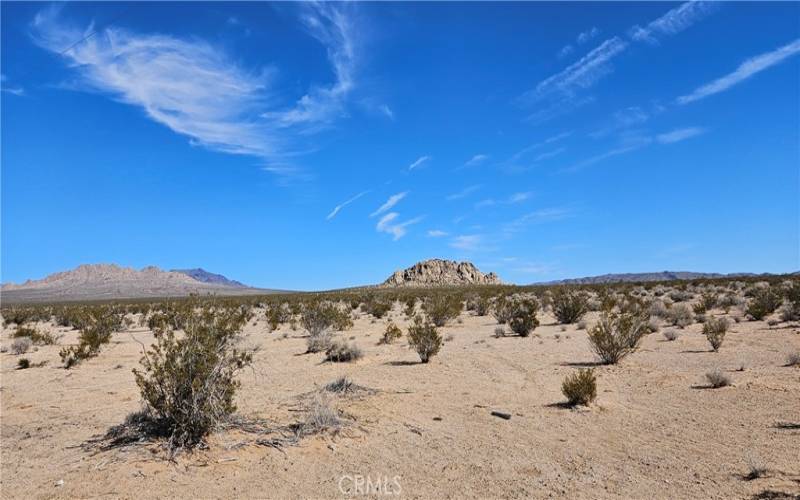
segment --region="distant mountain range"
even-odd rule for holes
[[[174,271],[165,271],[153,266],[139,270],[123,267],[113,264],[91,264],[80,266],[72,270],[53,274],[41,280],[29,280],[21,284],[4,284],[0,290],[0,299],[4,303],[75,301],[143,298],[174,297],[187,296],[191,294],[208,295],[240,295],[274,293],[274,290],[252,288],[217,274],[210,273],[201,269]]]
[[[232,287],[244,288],[248,288],[247,286],[238,281],[232,280],[222,275],[209,272],[201,268],[196,268],[192,269],[175,269],[170,271],[184,274],[200,282],[205,283],[224,285]]]
[[[570,284],[602,284],[628,282],[643,282],[662,281],[685,280],[704,279],[727,278],[762,276],[770,276],[770,274],[742,273],[732,273],[728,274],[673,271],[661,271],[663,272],[643,273],[632,273],[608,274],[596,276],[552,281],[539,283],[534,283],[537,285]]]

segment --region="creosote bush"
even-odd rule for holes
[[[28,337],[34,345],[52,345],[57,342],[58,338],[52,334],[48,332],[40,330],[34,327],[19,326],[13,334],[14,338]]]
[[[537,317],[537,312],[539,305],[536,299],[531,298],[529,299],[518,299],[514,300],[509,304],[510,314],[508,322],[509,326],[513,332],[517,333],[520,337],[527,337],[539,324]]]
[[[410,346],[415,349],[423,363],[428,363],[431,357],[435,356],[440,350],[443,344],[443,340],[441,336],[438,332],[435,325],[429,320],[416,315],[413,324],[409,326],[408,333],[408,341]]]
[[[705,335],[714,351],[718,351],[722,344],[728,328],[728,321],[724,318],[720,318],[708,317],[703,326],[703,334]]]
[[[565,324],[571,324],[579,321],[584,314],[588,311],[588,298],[585,292],[572,290],[556,289],[552,295],[552,305],[553,313],[560,323]]]
[[[242,309],[189,302],[177,312],[183,329],[182,336],[166,321],[154,331],[156,342],[140,361],[142,368],[132,370],[148,413],[169,438],[170,449],[191,447],[201,442],[208,433],[235,411],[234,396],[241,383],[236,378],[237,372],[252,362],[252,354],[238,350],[236,345],[240,331],[247,321],[249,313]]]
[[[593,369],[580,369],[576,372],[569,375],[563,380],[561,389],[570,406],[581,405],[587,405],[595,400],[597,394],[596,383],[596,379]]]
[[[599,321],[588,332],[591,347],[605,364],[615,364],[624,357],[637,349],[640,340],[647,330],[647,324],[643,317],[630,313],[612,313],[606,312],[601,314]]]
[[[331,338],[330,329],[345,330],[352,326],[352,322],[348,313],[342,310],[334,304],[327,302],[314,302],[306,306],[301,313],[301,321],[304,328],[309,332],[309,336],[307,340],[307,353],[313,353],[325,351],[331,346]]]
[[[458,317],[462,310],[462,301],[460,297],[456,295],[441,293],[437,293],[427,298],[423,303],[423,308],[427,315],[436,327],[443,327],[447,322],[452,320]]]
[[[507,323],[511,316],[511,301],[508,297],[501,295],[495,299],[491,309],[491,312],[498,324],[503,325]]]
[[[780,306],[783,299],[779,293],[771,287],[766,287],[762,288],[758,288],[753,291],[752,297],[745,312],[754,319],[758,321],[775,312]]]
[[[382,337],[379,342],[379,344],[390,344],[402,337],[402,332],[400,328],[391,321],[387,326],[387,327]]]

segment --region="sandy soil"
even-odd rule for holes
[[[734,324],[719,353],[711,352],[698,323],[681,331],[680,339],[668,343],[659,332],[644,339],[640,349],[616,366],[598,366],[598,400],[587,409],[562,408],[561,380],[569,373],[595,360],[584,332],[571,325],[564,331],[546,314],[531,338],[494,338],[495,319],[462,314],[460,323],[441,329],[449,340],[429,365],[418,364],[418,356],[401,342],[387,346],[376,345],[387,323],[363,317],[345,334],[365,350],[365,358],[354,364],[323,363],[323,354],[305,355],[304,333],[287,329],[269,333],[264,322],[246,327],[246,344],[259,346],[253,369],[242,373],[239,412],[288,424],[302,418],[300,396],[344,374],[378,392],[358,398],[337,398],[336,406],[354,421],[341,434],[310,437],[282,450],[252,445],[237,447],[247,437],[231,431],[214,434],[209,449],[181,455],[171,463],[157,444],[90,453],[79,446],[119,422],[141,405],[131,370],[138,365],[142,343],[152,342],[152,333],[139,328],[119,334],[97,357],[70,371],[60,368],[57,346],[42,347],[26,356],[34,363],[48,361],[44,367],[16,371],[17,355],[0,354],[2,419],[0,492],[4,498],[56,497],[191,498],[271,497],[316,498],[360,497],[359,478],[382,482],[379,496],[421,498],[505,497],[526,498],[796,498],[800,493],[800,428],[781,427],[780,423],[800,424],[800,369],[784,366],[788,351],[800,351],[800,328],[784,324],[770,329],[763,321]],[[705,372],[718,366],[733,378],[733,387],[705,389]],[[767,476],[747,482],[748,459],[767,466]],[[75,343],[76,332],[66,330],[60,344]],[[510,421],[490,415],[492,409],[512,413]],[[1,343],[8,347],[10,331],[4,330]],[[405,329],[401,313],[394,311],[394,319]]]

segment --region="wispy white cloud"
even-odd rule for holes
[[[20,96],[26,95],[25,94],[24,88],[20,87],[16,87],[8,86],[6,82],[7,82],[7,78],[5,74],[0,74],[0,91],[8,93],[13,95]]]
[[[593,27],[588,30],[580,33],[576,38],[576,43],[579,45],[583,44],[593,39],[599,35],[600,31],[597,27]],[[570,44],[566,44],[558,53],[558,57],[563,58],[569,55],[575,51],[574,45]]]
[[[368,193],[370,191],[364,191],[359,193],[351,198],[338,205],[330,212],[326,218],[326,220],[330,220],[334,218],[341,210],[341,209],[357,200]]]
[[[574,212],[570,209],[562,207],[551,207],[538,210],[524,215],[504,225],[502,230],[506,233],[515,233],[521,231],[526,227],[532,225],[556,221],[566,219],[574,216]]]
[[[621,155],[640,149],[650,143],[651,139],[647,138],[637,143],[619,146],[608,151],[594,156],[576,163],[569,167],[562,169],[561,172],[575,172],[609,158]]]
[[[577,43],[582,44],[588,42],[596,37],[600,34],[600,30],[596,27],[593,27],[588,30],[580,33],[577,37]]]
[[[474,234],[470,235],[460,235],[453,238],[450,242],[450,247],[466,251],[475,251],[482,248],[484,241],[484,237],[479,234]]]
[[[401,223],[396,221],[399,216],[399,214],[395,212],[391,212],[384,215],[379,221],[376,226],[376,230],[379,232],[384,232],[392,235],[395,241],[403,237],[407,232],[407,227],[422,221],[423,217],[417,217]]]
[[[516,162],[526,155],[542,147],[564,139],[572,135],[571,131],[566,131],[553,136],[549,137],[543,141],[530,145],[516,153],[509,159],[509,162]]]
[[[409,165],[407,169],[408,171],[412,171],[417,168],[418,168],[431,159],[431,157],[426,155],[420,157],[410,165]]]
[[[542,81],[532,90],[523,95],[523,99],[535,102],[550,96],[557,96],[573,98],[578,90],[589,88],[601,78],[612,71],[610,63],[614,58],[625,50],[629,43],[616,36],[603,42],[579,60],[560,72],[553,75]]]
[[[638,25],[633,26],[629,31],[630,37],[637,41],[645,41],[651,43],[656,43],[658,39],[665,36],[674,35],[688,28],[718,8],[718,2],[696,1],[688,1],[669,11],[643,28]]]
[[[633,106],[620,110],[616,111],[612,116],[610,124],[596,131],[589,133],[589,137],[596,138],[605,137],[612,133],[632,127],[641,125],[647,122],[651,116],[649,112],[638,106]]]
[[[484,162],[489,159],[489,156],[485,154],[476,154],[471,159],[464,163],[463,167],[471,167],[476,166]]]
[[[467,187],[456,193],[446,196],[446,201],[452,201],[465,198],[466,197],[480,189],[481,185],[473,185]]]
[[[426,234],[430,237],[437,238],[448,236],[449,233],[446,232],[441,230],[435,229],[433,230],[428,230]]]
[[[381,214],[387,211],[393,207],[408,195],[408,191],[404,191],[390,196],[385,203],[380,206],[377,210],[370,214],[370,218],[380,214]]]
[[[391,120],[394,120],[394,113],[390,107],[386,104],[383,104],[379,105],[378,110],[388,118]]]
[[[289,159],[296,154],[295,138],[331,121],[341,113],[343,100],[354,85],[352,76],[355,63],[354,29],[346,12],[346,7],[338,4],[315,4],[304,7],[302,19],[310,34],[325,45],[335,76],[335,82],[328,87],[316,87],[301,98],[293,108],[278,110],[274,90],[274,69],[267,67],[254,70],[245,69],[222,49],[198,38],[184,39],[168,35],[139,33],[122,28],[108,27],[66,50],[71,44],[93,32],[93,25],[81,30],[60,19],[60,9],[56,7],[45,8],[36,15],[31,25],[33,40],[46,50],[59,54],[72,66],[79,77],[79,89],[108,95],[121,102],[142,108],[150,119],[190,139],[191,143],[216,151],[259,158],[266,170],[281,173],[297,172]]]
[[[690,94],[678,97],[676,101],[679,104],[687,104],[724,91],[750,78],[756,74],[775,65],[800,52],[800,38],[771,52],[762,54],[746,60],[733,72],[709,83],[700,87]]]
[[[517,192],[504,199],[498,200],[491,198],[485,199],[480,201],[475,204],[475,208],[479,209],[497,205],[509,205],[521,203],[531,198],[533,194],[532,192]]]
[[[536,156],[533,160],[534,163],[546,160],[557,156],[566,151],[566,147],[561,147],[551,151],[543,153]]]
[[[706,129],[699,127],[687,127],[674,130],[666,133],[658,134],[656,137],[657,142],[663,144],[669,144],[678,142],[704,134]]]

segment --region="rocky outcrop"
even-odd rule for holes
[[[503,283],[495,273],[484,274],[470,262],[460,262],[438,259],[432,259],[420,262],[404,270],[397,271],[381,285],[385,287],[400,287],[404,286],[415,287],[452,286],[467,285],[495,285]]]

